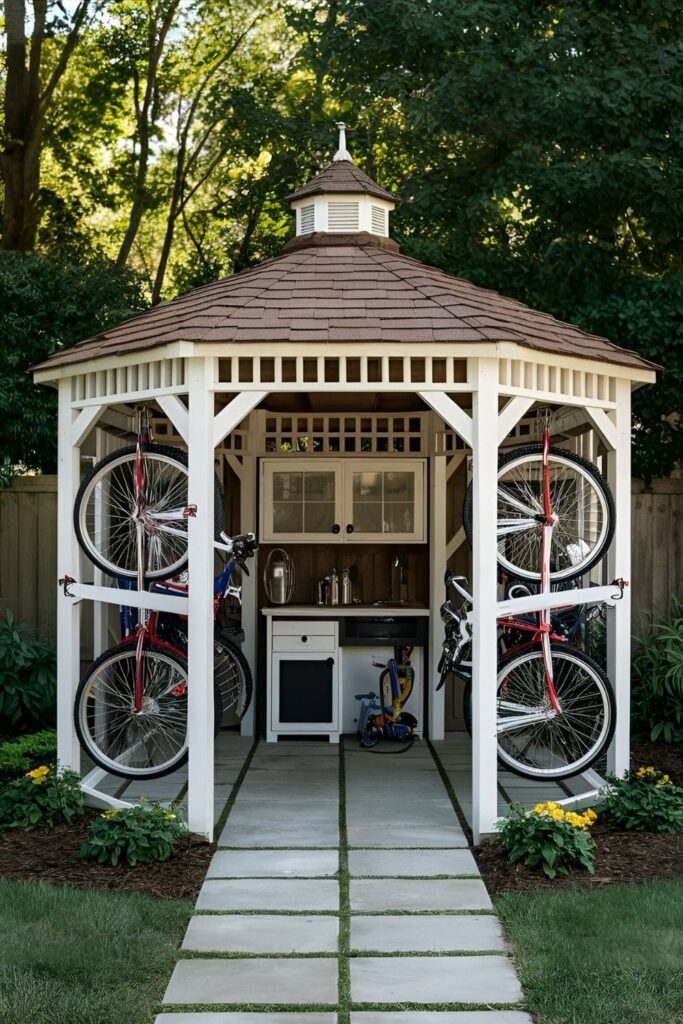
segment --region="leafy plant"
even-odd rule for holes
[[[668,618],[643,630],[636,640],[637,647],[633,663],[634,683],[632,697],[632,713],[634,729],[653,741],[659,739],[683,749],[683,603],[672,596]]]
[[[7,611],[5,620],[0,620],[0,730],[8,732],[23,732],[32,727],[54,724],[55,719],[56,679],[56,653],[45,643],[30,633],[30,627],[24,624],[15,624],[12,612]]]
[[[548,878],[553,878],[557,875],[568,875],[574,867],[580,867],[594,874],[593,857],[595,845],[588,831],[598,816],[591,808],[582,813],[564,811],[555,802],[538,803],[532,811],[527,812],[521,804],[510,804],[509,816],[498,824],[500,845],[508,854],[510,864],[521,862],[529,867],[540,868]]]
[[[30,829],[40,826],[51,827],[61,822],[71,823],[76,817],[84,814],[84,801],[78,774],[69,770],[59,772],[43,764],[14,781],[0,794],[0,828],[7,829],[17,828]]]
[[[683,833],[683,789],[673,784],[668,776],[649,766],[626,772],[622,778],[610,777],[608,786],[604,791],[605,797],[600,806],[601,818],[623,830],[664,833]]]
[[[41,764],[53,765],[56,761],[56,731],[51,729],[28,734],[13,740],[0,743],[0,781],[7,781],[18,777]]]
[[[124,858],[129,865],[166,861],[172,854],[181,837],[186,831],[186,825],[179,820],[175,812],[157,805],[153,806],[142,801],[136,807],[107,810],[91,823],[88,840],[81,846],[80,857],[87,859],[92,859],[115,866]]]

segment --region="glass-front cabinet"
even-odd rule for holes
[[[426,460],[325,459],[295,458],[262,459],[261,470],[261,538],[264,542],[275,541],[339,542],[384,541],[421,542],[425,540]]]

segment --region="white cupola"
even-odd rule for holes
[[[379,186],[354,163],[346,147],[346,125],[339,121],[339,144],[332,163],[316,177],[288,197],[296,216],[296,236],[305,235],[315,232],[346,234],[363,232],[383,237],[389,236],[389,213],[396,207],[396,201],[390,193]]]

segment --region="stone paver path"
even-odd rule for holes
[[[340,748],[322,741],[259,743],[221,834],[165,996],[157,1024],[423,1024],[532,1024],[522,1008],[524,998],[488,895],[435,762],[425,743],[395,757],[363,752],[351,738]]]

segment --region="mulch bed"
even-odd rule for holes
[[[509,865],[505,852],[499,848],[495,837],[487,838],[473,852],[487,887],[492,895],[508,892],[526,892],[538,890],[556,890],[563,887],[591,887],[676,877],[683,875],[683,835],[676,835],[623,831],[598,822],[590,831],[596,843],[595,874],[576,870],[570,875],[548,879],[541,872],[519,864]],[[683,757],[667,744],[650,743],[635,744],[632,749],[631,764],[635,767],[650,765],[667,774],[676,785],[683,786]]]
[[[89,822],[101,812],[87,809],[85,816],[71,825],[59,825],[52,829],[16,830],[0,832],[0,880],[42,881],[57,885],[67,884],[79,888],[93,889],[104,892],[133,892],[153,897],[195,900],[207,870],[213,851],[212,845],[196,837],[184,836],[176,852],[168,861],[131,867],[122,863],[115,868],[79,858],[79,850],[87,835]]]
[[[590,831],[596,843],[595,875],[579,870],[569,875],[548,879],[541,872],[519,864],[509,865],[505,852],[498,846],[495,838],[487,838],[473,851],[487,888],[492,895],[508,892],[526,892],[540,890],[556,890],[563,887],[591,887],[676,877],[683,874],[683,836],[675,835],[622,831],[607,825],[596,824]]]

